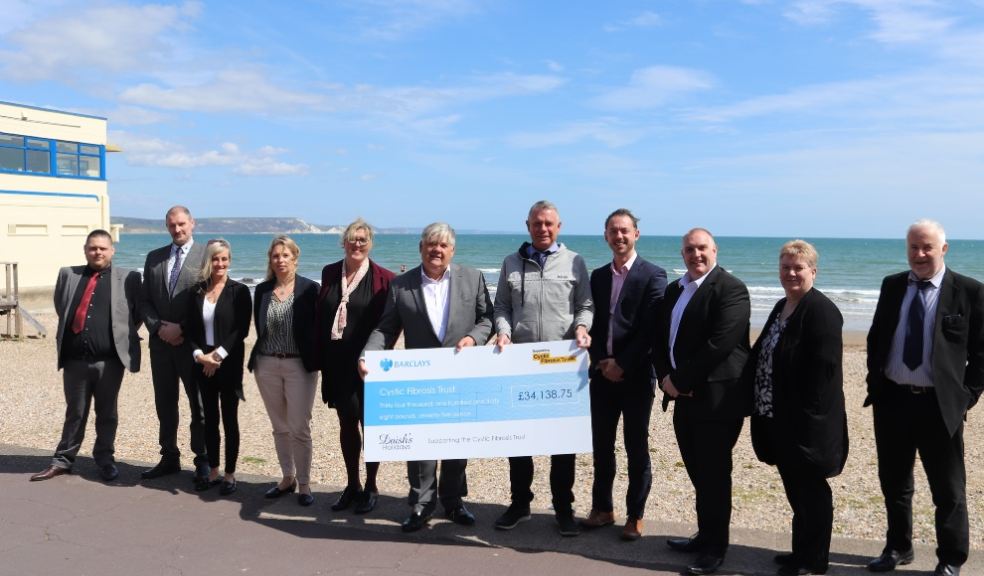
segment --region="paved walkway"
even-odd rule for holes
[[[468,504],[479,520],[475,528],[464,528],[441,519],[419,533],[404,535],[397,524],[408,511],[401,495],[383,495],[376,510],[367,517],[329,510],[336,492],[317,491],[315,506],[302,509],[291,495],[272,502],[261,497],[274,479],[240,475],[238,492],[229,498],[218,497],[217,489],[198,494],[193,489],[190,471],[141,484],[138,474],[147,464],[120,462],[121,477],[110,485],[101,482],[91,459],[80,458],[73,474],[38,483],[27,482],[30,475],[48,466],[50,454],[0,443],[0,575],[26,576],[63,574],[109,576],[138,574],[142,576],[307,575],[415,575],[518,576],[530,574],[613,576],[645,574],[678,575],[690,557],[667,550],[664,538],[691,533],[691,526],[654,521],[647,522],[645,538],[635,543],[620,542],[618,526],[570,538],[559,537],[549,511],[542,511],[509,533],[493,530],[492,521],[504,509],[498,505]],[[759,575],[774,574],[774,551],[788,549],[789,535],[750,530],[733,530],[733,544],[720,574]],[[835,539],[830,576],[869,574],[861,565],[881,550],[878,542]],[[916,563],[894,573],[902,576],[931,573],[936,561],[931,548],[918,548]],[[984,574],[984,554],[976,551],[962,573],[968,576]]]

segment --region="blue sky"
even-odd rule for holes
[[[102,115],[110,120],[110,141],[124,149],[108,162],[113,214],[157,218],[172,203],[185,203],[199,216],[298,216],[316,224],[344,223],[360,215],[379,226],[417,226],[443,219],[460,229],[521,231],[527,207],[542,197],[558,203],[566,233],[600,233],[605,214],[619,206],[631,207],[641,217],[644,234],[677,234],[700,224],[721,235],[900,237],[911,220],[930,216],[943,222],[952,238],[984,238],[984,2],[917,0],[670,0],[646,2],[427,0],[136,3],[5,0],[0,25],[0,100]]]

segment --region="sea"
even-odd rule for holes
[[[868,331],[876,305],[881,281],[886,275],[908,269],[904,239],[877,239],[805,238],[816,247],[820,256],[815,286],[826,294],[842,311],[846,331]],[[718,245],[718,263],[746,283],[751,296],[753,328],[760,328],[774,305],[784,294],[778,279],[778,252],[786,238],[750,237],[716,237]],[[504,257],[517,249],[529,236],[501,234],[461,234],[457,239],[454,261],[481,270],[491,291],[496,290],[499,270]],[[254,234],[224,235],[232,247],[231,276],[253,287],[264,279],[266,271],[266,254],[273,235]],[[320,281],[322,266],[342,259],[343,251],[337,235],[315,234],[291,235],[300,247],[299,274]],[[404,265],[409,270],[419,264],[418,234],[376,234],[371,256],[374,261],[396,272]],[[681,257],[679,237],[642,236],[637,243],[637,251],[644,258],[666,269],[670,280],[681,277],[686,271]],[[148,252],[171,242],[167,234],[127,234],[123,233],[114,260],[115,265],[141,270]],[[950,268],[984,281],[984,240],[950,240],[946,263]],[[560,241],[570,249],[582,255],[590,270],[605,265],[612,256],[601,235],[562,235]],[[210,236],[198,234],[195,241],[206,241]]]

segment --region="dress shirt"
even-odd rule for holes
[[[637,254],[634,249],[632,254],[625,264],[620,269],[616,269],[614,261],[611,264],[612,277],[611,294],[609,306],[609,317],[606,348],[608,356],[613,356],[613,340],[614,314],[626,276],[636,260]]]
[[[679,328],[680,322],[687,306],[692,298],[694,294],[709,274],[716,268],[716,263],[706,274],[696,279],[691,279],[688,271],[680,280],[680,285],[682,289],[680,296],[675,304],[671,315],[670,338],[670,359],[673,369],[677,368],[674,356],[674,349],[675,341]]]
[[[116,353],[112,328],[112,275],[110,266],[101,271],[88,305],[84,327],[78,335],[73,332],[70,321],[66,323],[66,327],[63,337],[62,351],[63,359],[67,358],[87,360],[100,360],[114,356]],[[77,286],[66,318],[73,319],[82,300],[87,284],[96,271],[86,266]]]
[[[202,313],[202,317],[205,330],[205,344],[209,347],[213,347],[216,343],[214,334],[215,332],[215,310],[217,302],[210,302],[207,297],[203,299]],[[214,349],[222,361],[228,356],[228,352],[221,346]],[[193,358],[196,359],[205,353],[200,349],[193,350]]]
[[[176,260],[176,251],[181,249],[182,255],[182,264],[186,261],[191,248],[194,243],[193,239],[189,239],[184,245],[180,246],[172,244],[171,246],[170,255],[167,261],[167,266],[166,273],[164,277],[166,283],[170,279],[172,270]]]
[[[909,283],[901,305],[899,321],[894,334],[885,372],[889,379],[900,384],[924,387],[932,387],[932,353],[934,338],[936,314],[942,280],[946,270],[945,266],[928,281],[932,285],[920,291],[917,287],[918,278],[911,271],[909,275]],[[910,370],[903,360],[903,356],[906,328],[910,307],[915,297],[922,297],[924,306],[923,343],[922,363],[914,370]]]
[[[449,291],[450,283],[450,265],[444,272],[440,279],[436,280],[429,277],[421,266],[422,287],[427,313],[433,329],[439,340],[443,342],[447,330],[450,307]]]
[[[531,243],[528,247],[528,256],[539,263],[542,269],[545,267],[546,260],[549,255],[556,253],[559,249],[559,244],[555,242],[544,251],[537,250]],[[542,254],[542,259],[538,258],[538,254]]]

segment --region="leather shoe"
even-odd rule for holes
[[[206,479],[210,476],[211,470],[210,466],[206,463],[207,464],[198,464],[195,468],[195,472],[193,477],[193,481],[198,482],[199,479]]]
[[[774,562],[781,566],[792,566],[797,565],[798,561],[793,553],[781,553],[774,556]]]
[[[360,489],[349,486],[347,486],[332,505],[330,510],[337,511],[341,511],[347,509],[355,500],[361,491]]]
[[[223,480],[221,482],[219,492],[220,495],[227,496],[232,494],[237,491],[238,486],[236,481],[234,478],[231,482]]]
[[[287,494],[295,492],[297,488],[297,484],[296,479],[291,485],[284,489],[281,489],[278,484],[274,486],[265,492],[264,497],[268,499],[275,499]]]
[[[70,473],[70,469],[52,465],[41,472],[35,474],[30,477],[31,482],[47,480],[58,476]]]
[[[176,461],[163,459],[155,466],[142,472],[141,473],[141,479],[153,479],[180,472],[180,464]]]
[[[312,494],[300,493],[297,497],[298,504],[302,506],[307,507],[313,505],[315,500]]]
[[[698,533],[688,538],[668,538],[666,541],[667,546],[673,550],[679,552],[690,553],[694,553],[699,551]]]
[[[365,514],[374,510],[378,500],[378,491],[364,491],[361,492],[356,505],[353,511],[356,514]]]
[[[206,491],[215,486],[220,485],[223,481],[219,478],[209,480],[207,476],[203,477],[195,477],[194,481],[195,491]]]
[[[561,536],[566,537],[575,537],[580,534],[580,530],[572,510],[568,512],[558,512],[555,514],[555,518],[558,525],[558,530]]]
[[[817,574],[826,574],[825,570],[821,572],[813,570],[809,568],[795,565],[784,565],[779,568],[776,573],[776,576],[807,576]]]
[[[723,563],[724,557],[708,554],[700,554],[697,558],[695,563],[687,567],[687,573],[693,575],[706,575],[715,573]]]
[[[117,467],[114,463],[108,463],[100,468],[100,475],[103,480],[107,482],[113,481],[117,479],[119,475],[119,471]]]
[[[423,528],[429,521],[431,517],[429,514],[425,516],[422,512],[415,511],[408,516],[408,518],[402,522],[401,527],[402,531],[406,533],[415,532]]]
[[[467,509],[463,503],[460,503],[446,513],[446,517],[453,522],[460,525],[469,526],[473,526],[476,522],[475,516]]]
[[[940,561],[937,565],[934,571],[934,576],[959,576],[960,572],[960,566],[946,564]]]
[[[641,538],[643,527],[643,520],[629,517],[626,521],[621,534],[621,539],[625,541],[635,541]]]
[[[580,523],[583,528],[590,530],[612,525],[615,521],[614,513],[610,511],[606,512],[592,509],[587,517],[581,520]]]
[[[879,557],[868,563],[867,567],[870,572],[886,572],[894,570],[899,565],[906,565],[912,562],[914,558],[913,549],[903,552],[889,549],[885,549]]]

